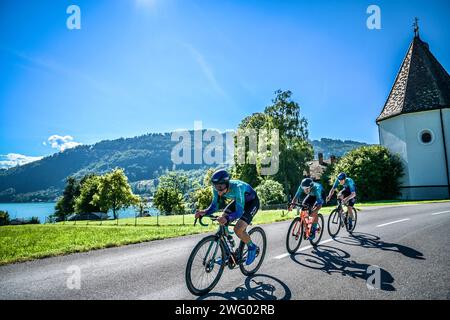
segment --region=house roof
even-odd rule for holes
[[[382,111],[376,120],[378,122],[398,115],[407,113],[425,111],[450,107],[450,76],[429,50],[429,45],[421,40],[417,33],[411,43],[396,78],[393,86]]]

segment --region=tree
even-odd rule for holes
[[[97,193],[93,197],[93,204],[99,206],[105,213],[112,209],[113,213],[114,219],[118,219],[118,211],[124,208],[137,204],[139,201],[139,196],[134,195],[128,182],[128,179],[125,174],[123,169],[117,168],[111,172],[104,175],[100,181],[100,186]]]
[[[75,200],[75,213],[98,212],[108,212],[101,209],[100,205],[93,202],[94,196],[99,193],[102,181],[100,176],[91,174],[84,177],[80,182],[80,192],[79,196]]]
[[[300,117],[300,108],[297,102],[291,100],[292,93],[289,91],[283,91],[279,90],[275,92],[276,96],[272,101],[272,105],[266,107],[263,113],[256,113],[251,116],[244,119],[239,126],[240,130],[253,129],[259,131],[277,129],[279,133],[279,154],[273,155],[279,164],[279,170],[270,178],[276,181],[280,182],[283,186],[285,193],[294,193],[303,177],[303,172],[306,168],[306,162],[313,159],[313,149],[311,145],[308,141],[307,121],[304,117]],[[260,156],[258,154],[256,164],[235,164],[234,171],[238,178],[249,183],[254,187],[258,186],[262,182]],[[235,143],[235,153],[236,157],[243,153],[248,157],[251,151],[246,145],[244,150],[240,150],[238,145]],[[268,143],[274,143],[269,139]]]
[[[0,210],[0,226],[7,225],[10,223],[10,219],[9,214],[7,211],[4,211]]]
[[[172,188],[165,188],[161,187],[157,189],[157,190],[154,196],[153,201],[154,206],[161,212],[168,215],[173,214],[179,214],[183,213],[184,209],[184,201],[183,196],[179,190]]]
[[[286,193],[293,194],[296,190],[303,177],[303,172],[306,168],[306,162],[313,159],[313,149],[311,145],[308,141],[307,121],[304,117],[300,117],[300,107],[297,102],[291,100],[292,92],[279,90],[275,92],[276,96],[271,106],[266,107],[265,112],[269,117],[274,128],[279,129],[280,141],[279,171],[271,178],[283,184]]]
[[[393,199],[398,197],[400,188],[400,180],[403,174],[403,168],[399,156],[391,153],[387,148],[378,145],[374,146],[366,146],[352,150],[339,160],[334,169],[329,181],[330,184],[334,182],[339,172],[344,172],[355,181],[356,187],[357,198],[362,201],[383,200]]]
[[[188,177],[184,172],[178,171],[170,171],[160,177],[159,179],[159,183],[158,187],[165,188],[172,188],[178,190],[184,195],[188,192],[190,186],[189,185],[189,181]]]
[[[149,207],[149,203],[143,198],[139,197],[139,201],[138,202],[134,204],[134,206],[136,210],[139,214],[140,217],[143,217],[145,212]]]
[[[213,195],[211,186],[204,186],[206,187],[199,188],[194,191],[190,194],[190,197],[196,209],[203,209],[207,208],[210,204],[212,200]]]
[[[263,205],[274,204],[278,204],[286,201],[286,197],[283,189],[283,185],[280,183],[271,179],[265,179],[259,186],[255,188],[255,192],[256,191],[260,200]]]
[[[75,178],[70,176],[66,180],[66,185],[62,197],[58,201],[55,207],[55,216],[62,217],[66,215],[74,213],[75,209],[75,201],[76,197],[80,195],[80,184]]]

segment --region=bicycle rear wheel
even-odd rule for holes
[[[342,223],[341,218],[342,220],[341,215],[337,209],[334,209],[330,214],[328,220],[328,231],[331,237],[336,237],[339,232],[341,228]]]
[[[324,220],[323,215],[319,213],[318,216],[318,227],[316,231],[315,238],[312,240],[310,240],[311,245],[316,246],[318,245],[322,237],[324,228]]]
[[[254,261],[250,265],[246,265],[245,262],[247,255],[247,248],[244,242],[241,241],[239,248],[239,252],[241,252],[241,257],[239,266],[242,273],[247,276],[256,273],[261,266],[265,256],[267,246],[267,242],[266,235],[264,231],[261,227],[253,227],[249,232],[250,237],[252,242],[258,247],[257,255]]]
[[[213,234],[204,238],[195,246],[190,256],[186,267],[185,278],[188,290],[193,294],[198,296],[206,294],[213,289],[218,282],[223,272],[225,264],[225,257],[223,245]]]
[[[286,246],[287,250],[290,254],[294,254],[298,249],[301,243],[304,231],[303,226],[299,217],[296,217],[292,222],[288,230],[287,236],[286,239]]]

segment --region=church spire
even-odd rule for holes
[[[419,37],[419,26],[418,21],[420,20],[416,17],[415,16],[413,27],[414,27],[414,31],[415,37]]]

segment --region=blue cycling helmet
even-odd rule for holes
[[[314,182],[311,178],[304,178],[301,182],[301,187],[304,188],[309,188],[313,186]]]
[[[337,177],[338,180],[342,180],[346,179],[347,176],[346,175],[344,172],[341,172]]]
[[[228,184],[230,180],[230,175],[226,170],[222,169],[220,169],[213,173],[212,177],[211,178],[211,183],[215,185],[218,184]]]

